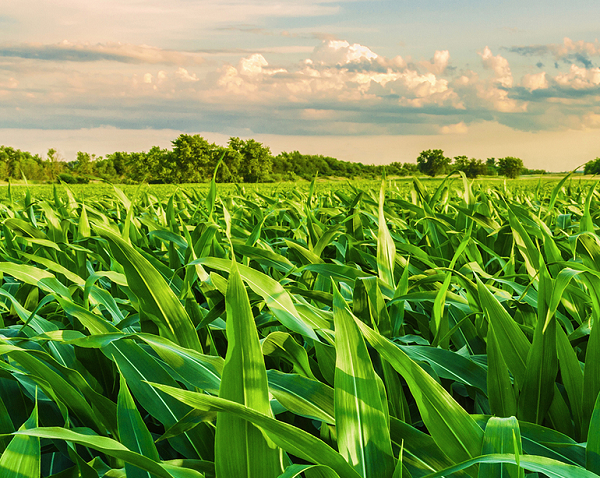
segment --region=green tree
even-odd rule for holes
[[[84,152],[79,151],[77,154],[77,158],[73,165],[74,172],[78,174],[84,176],[93,174],[93,167],[92,163],[95,159],[95,155]]]
[[[237,137],[231,137],[228,144],[229,148],[241,154],[241,162],[239,172],[244,182],[254,183],[255,182],[263,182],[269,179],[272,168],[273,159],[271,153],[270,148],[263,145],[253,139],[249,139],[245,141]]]
[[[44,173],[45,179],[50,179],[51,181],[55,181],[60,173],[64,171],[66,164],[61,156],[56,149],[50,148],[47,153],[47,159],[44,163]]]
[[[181,134],[173,143],[173,163],[169,165],[163,164],[164,170],[162,175],[167,182],[178,183],[193,183],[206,181],[211,177],[214,166],[212,163],[213,151],[218,148],[214,143],[210,143],[205,139],[199,135],[191,135]]]
[[[243,160],[242,153],[231,148],[220,147],[215,151],[213,153],[213,172],[220,159],[222,159],[222,163],[217,171],[216,178],[216,182],[231,183],[240,182],[242,179],[240,175],[240,170]]]
[[[487,174],[488,170],[488,166],[482,162],[484,161],[474,158],[468,159],[467,156],[458,156],[454,158],[454,162],[452,165],[452,169],[455,171],[462,171],[467,177],[471,178],[475,178],[481,175]]]
[[[463,171],[466,175],[469,168],[469,160],[467,156],[461,155],[463,156],[458,156],[454,157],[454,161],[452,164],[452,170],[455,171]]]
[[[519,158],[512,157],[507,157],[498,159],[498,174],[504,176],[508,178],[514,178],[518,177],[521,172],[523,168],[523,161]]]
[[[597,158],[586,163],[584,167],[584,174],[589,175],[593,175],[600,174],[600,157],[597,157]]]
[[[496,158],[490,157],[492,158],[487,158],[486,162],[487,170],[487,175],[497,175],[498,173],[496,162]]]
[[[100,158],[92,163],[93,169],[93,175],[100,177],[106,180],[113,181],[117,178],[117,174],[113,164],[113,160],[109,155],[105,159]]]
[[[430,150],[422,151],[417,159],[417,163],[419,171],[432,177],[447,172],[451,159],[444,156],[444,151],[437,149],[435,150]]]

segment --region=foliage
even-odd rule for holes
[[[520,158],[510,157],[500,158],[498,161],[498,174],[504,176],[508,178],[514,178],[518,177],[521,173],[523,168],[523,162]]]
[[[438,175],[446,173],[448,171],[451,159],[444,156],[444,151],[437,149],[433,150],[427,150],[421,152],[417,159],[417,163],[419,171],[430,176],[434,177]]]
[[[592,160],[586,163],[584,167],[584,174],[589,175],[595,175],[600,174],[600,157],[599,157],[594,160]]]
[[[450,177],[443,180],[382,181],[376,188],[356,182],[334,187],[313,182],[307,192],[299,187],[215,186],[129,188],[130,194],[106,185],[85,197],[91,186],[56,186],[46,199],[33,189],[9,189],[2,201],[0,282],[0,476],[24,478],[55,477],[203,478],[216,476],[378,478],[454,476],[538,476],[591,478],[599,476],[600,378],[600,244],[598,214],[600,195],[590,183],[561,181],[550,187],[523,187],[524,182],[472,182]]]
[[[498,169],[496,163],[496,159],[492,157],[486,159],[487,172],[486,174],[490,176],[494,176],[498,175]]]
[[[486,175],[488,172],[488,165],[483,163],[483,161],[474,158],[468,159],[467,156],[456,156],[452,165],[452,170],[457,171],[461,171],[469,178],[476,178],[481,175]]]
[[[547,171],[543,169],[531,169],[524,167],[523,167],[520,174],[523,175],[542,175],[547,174]]]
[[[70,174],[66,173],[61,173],[58,175],[58,179],[62,182],[68,184],[88,184],[90,179],[82,176],[74,176]]]

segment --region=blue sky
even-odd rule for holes
[[[294,149],[368,163],[414,160],[421,149],[443,148],[448,156],[465,155],[481,158],[520,155],[528,166],[566,171],[600,155],[600,2],[516,1],[495,2],[455,1],[364,1],[171,0],[109,0],[98,2],[75,0],[23,0],[4,4],[0,12],[0,143],[43,153],[54,146],[69,160],[79,149],[102,155],[117,150],[146,150],[156,144],[165,147],[181,132],[198,133],[223,144],[229,136],[253,137],[272,147],[274,152]]]

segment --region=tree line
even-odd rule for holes
[[[155,146],[146,152],[116,152],[101,156],[79,151],[74,161],[65,161],[55,149],[50,149],[45,159],[39,155],[0,145],[0,179],[7,180],[11,178],[53,182],[84,183],[96,178],[118,183],[197,183],[210,181],[214,174],[218,182],[254,183],[304,179],[311,180],[317,173],[320,177],[357,178],[378,178],[385,172],[389,176],[405,176],[425,174],[431,176],[443,175],[460,170],[469,178],[500,175],[511,178],[524,174],[544,174],[545,170],[532,170],[525,168],[521,159],[513,157],[479,159],[457,156],[452,159],[445,156],[443,151],[438,149],[421,151],[415,163],[393,162],[387,165],[373,165],[343,161],[328,156],[303,154],[297,151],[272,154],[270,148],[253,139],[244,140],[237,137],[231,137],[226,146],[217,145],[198,135],[181,134],[172,144],[171,149]],[[596,162],[600,169],[600,157]]]
[[[424,174],[431,176],[446,174],[457,171],[462,171],[468,178],[476,178],[479,176],[503,176],[509,178],[515,178],[521,175],[546,174],[546,171],[542,169],[530,169],[525,167],[522,159],[510,156],[498,159],[494,158],[487,158],[485,162],[481,159],[469,158],[463,155],[454,157],[453,159],[445,156],[443,151],[439,149],[422,151],[417,159],[417,166],[419,171]]]

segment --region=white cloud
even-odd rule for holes
[[[526,102],[520,102],[510,97],[508,91],[497,87],[493,85],[486,85],[482,83],[476,86],[478,97],[489,103],[493,110],[505,113],[518,113],[527,111],[528,103]]]
[[[493,70],[495,75],[495,79],[502,87],[511,88],[513,84],[513,79],[511,70],[508,61],[500,55],[494,56],[488,46],[486,46],[483,52],[479,53],[482,59],[484,66]]]
[[[445,135],[454,134],[468,134],[469,130],[468,126],[462,121],[455,124],[450,125],[446,125],[440,128],[440,133]]]
[[[535,74],[526,74],[523,78],[521,83],[523,87],[528,88],[531,92],[539,89],[547,89],[549,86],[548,81],[546,77],[546,72],[542,72]]]
[[[434,55],[433,59],[429,62],[420,62],[421,67],[422,66],[432,73],[440,75],[444,73],[449,63],[450,55],[449,50],[437,50]]]
[[[365,46],[356,43],[351,45],[349,42],[337,40],[325,40],[315,49],[311,58],[314,62],[324,65],[344,65],[353,62],[357,62],[365,60],[369,61],[376,59],[378,55]]]
[[[559,74],[553,79],[562,87],[578,90],[582,90],[594,88],[600,85],[600,68],[593,68],[589,69],[581,68],[575,65],[571,65],[569,72]]]
[[[185,82],[195,82],[199,81],[199,78],[197,78],[196,74],[191,74],[185,69],[181,67],[176,71],[175,75],[181,80]]]
[[[92,125],[105,118],[101,124],[153,125],[170,126],[175,120],[187,125],[210,120],[216,129],[219,119],[230,124],[246,123],[244,127],[252,129],[255,116],[261,118],[260,127],[270,131],[293,130],[339,134],[383,134],[390,131],[406,135],[406,131],[451,135],[470,133],[473,122],[492,119],[526,129],[546,129],[550,127],[591,128],[597,123],[596,115],[600,112],[600,98],[594,96],[594,89],[600,85],[600,69],[571,68],[569,72],[551,76],[546,72],[523,74],[518,89],[513,89],[513,73],[507,60],[486,47],[479,54],[482,64],[494,74],[450,67],[450,51],[437,50],[430,60],[382,56],[367,46],[342,40],[326,40],[318,44],[310,57],[287,62],[275,53],[254,51],[231,63],[220,63],[215,59],[199,64],[184,55],[177,60],[173,52],[146,46],[118,45],[91,45],[63,43],[69,54],[76,50],[83,55],[93,52],[98,60],[109,53],[135,59],[124,61],[68,61],[60,63],[21,58],[6,60],[0,74],[1,109],[20,107],[35,124],[52,121],[57,116],[74,118],[67,125],[77,124],[78,118],[93,118]],[[547,95],[532,95],[527,103],[517,96],[526,94],[525,90],[533,91],[547,89]],[[572,89],[583,90],[582,94],[573,95]],[[164,61],[166,53],[174,63]]]
[[[562,45],[558,44],[553,44],[549,45],[550,50],[554,53],[556,58],[561,58],[574,53],[579,53],[586,54],[590,56],[595,56],[600,55],[600,43],[597,39],[595,42],[586,42],[582,40],[574,41],[567,37],[565,37]]]
[[[365,46],[338,40],[326,40],[316,47],[311,57],[304,60],[296,70],[275,69],[270,67],[266,59],[258,53],[241,59],[237,68],[230,65],[223,68],[215,86],[236,95],[246,96],[249,101],[256,102],[260,97],[263,101],[280,102],[310,102],[319,100],[345,102],[375,101],[380,103],[384,96],[397,95],[398,105],[420,108],[428,104],[435,104],[463,108],[456,94],[448,85],[448,80],[439,77],[433,73],[422,74],[412,68],[400,57],[389,59],[380,56]],[[444,69],[449,57],[448,52],[436,52],[432,65],[439,70]]]

